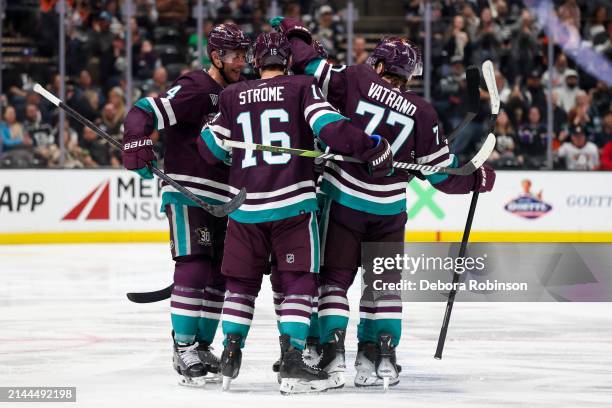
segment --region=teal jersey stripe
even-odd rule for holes
[[[174,208],[175,212],[176,224],[176,231],[177,237],[174,237],[176,242],[176,246],[177,256],[187,255],[187,244],[186,240],[185,219],[183,211],[185,207],[175,206]]]
[[[150,105],[149,101],[144,98],[140,98],[135,104],[135,106],[146,112],[151,113],[153,118],[154,124],[154,128],[158,130],[158,123],[156,115],[155,115],[153,107]]]
[[[320,266],[319,257],[320,248],[319,237],[319,232],[318,227],[317,218],[314,212],[311,217],[311,223],[310,228],[312,233],[311,240],[311,244],[314,251],[314,258],[312,268],[314,273],[319,273]]]
[[[255,211],[244,211],[239,208],[230,214],[229,217],[235,221],[242,223],[258,223],[275,221],[292,217],[303,214],[317,211],[317,201],[315,198],[311,198],[286,206],[274,209]]]
[[[177,192],[164,192],[162,195],[162,201],[160,211],[162,214],[165,210],[165,206],[169,204],[186,205],[186,206],[199,207],[196,203],[192,201],[188,198]],[[196,196],[205,202],[210,204],[215,205],[223,204],[223,202],[211,198],[196,194]]]
[[[311,61],[307,64],[307,65],[304,72],[306,75],[310,75],[313,76],[322,60],[323,59],[315,59]]]
[[[386,203],[384,204],[367,200],[353,196],[348,193],[343,192],[324,178],[321,185],[322,191],[329,195],[330,198],[339,203],[347,207],[364,212],[377,215],[395,215],[406,211],[406,200],[402,199],[392,203]]]
[[[207,128],[201,132],[201,136],[204,141],[211,152],[216,158],[225,163],[229,165],[229,155],[227,151],[226,151],[217,144],[211,130]]]
[[[449,175],[447,174],[438,173],[434,173],[434,174],[425,176],[427,177],[425,178],[433,185],[437,184],[448,179]],[[459,167],[458,166],[458,160],[456,156],[453,156],[453,162],[447,167],[455,168]]]
[[[340,114],[334,113],[327,113],[318,118],[314,123],[312,127],[314,135],[318,136],[322,128],[328,124],[343,120],[349,120],[349,119]]]

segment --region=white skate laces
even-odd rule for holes
[[[179,356],[183,362],[188,367],[201,363],[200,359],[197,352],[198,343],[196,341],[194,344],[185,346],[180,345],[177,347]]]

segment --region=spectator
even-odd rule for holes
[[[519,128],[518,135],[518,145],[522,158],[521,160],[527,168],[535,169],[539,169],[542,165],[545,159],[547,152],[547,140],[546,129],[541,120],[542,117],[538,106],[533,106],[529,109],[527,122]]]
[[[578,86],[578,75],[576,71],[572,69],[568,69],[565,73],[565,82],[558,91],[559,100],[559,104],[563,110],[567,113],[575,106],[576,100],[576,96],[580,90]]]
[[[506,79],[502,73],[497,68],[495,71],[496,85],[498,89],[500,100],[502,104],[507,104],[510,97],[512,91]]]
[[[523,92],[525,97],[524,99],[529,106],[537,106],[540,112],[546,111],[546,95],[542,87],[541,80],[541,72],[537,69],[533,69],[528,75],[525,82],[525,86]]]
[[[598,114],[591,108],[589,97],[585,91],[581,90],[576,94],[576,105],[569,112],[567,116],[569,124],[573,126],[579,126],[583,128],[587,137],[587,140],[594,141],[595,138],[598,131],[595,126],[595,120],[599,123],[601,122],[601,118],[594,116]]]
[[[599,153],[597,147],[594,143],[587,141],[584,131],[581,127],[572,127],[570,130],[570,138],[571,142],[566,142],[559,148],[558,157],[565,159],[566,168],[569,170],[596,170],[599,166]]]
[[[335,21],[333,15],[333,9],[327,5],[323,5],[318,12],[319,16],[317,22],[312,30],[313,37],[320,42],[325,49],[330,55],[330,57],[338,57],[340,43],[343,39],[344,30],[342,25]]]
[[[133,73],[135,77],[143,81],[149,79],[152,75],[155,69],[161,66],[161,62],[158,56],[154,50],[151,41],[147,40],[144,40],[141,45],[139,53],[135,57],[133,65]],[[197,37],[196,39],[196,54],[197,52]],[[211,63],[209,59],[207,63]]]
[[[114,36],[110,29],[110,25],[113,17],[107,12],[102,12],[96,20],[94,20],[93,29],[90,33],[90,38],[88,43],[93,45],[92,54],[99,56],[99,71],[97,76],[100,80],[101,84],[105,87],[108,81],[115,73],[114,69],[115,63],[115,55],[113,45]]]
[[[159,95],[166,91],[168,84],[168,77],[166,69],[162,65],[154,70],[153,77],[147,80],[144,87],[148,93],[154,93]]]
[[[578,30],[580,30],[580,26],[581,14],[580,10],[575,0],[565,0],[564,4],[559,7],[558,12],[559,19],[564,22],[571,24]]]
[[[597,135],[595,141],[598,147],[603,148],[612,141],[612,111],[609,111],[603,118],[602,129],[601,133]]]
[[[557,56],[554,63],[552,73],[552,84],[553,88],[559,88],[564,84],[566,71],[568,67],[568,63],[566,55],[564,53],[560,52]],[[551,75],[547,70],[542,77],[542,83],[544,87],[548,87],[549,78]]]
[[[360,36],[355,36],[353,43],[353,64],[360,64],[365,63],[369,55],[366,49],[366,41],[364,37]]]
[[[606,42],[608,36],[606,32],[606,24],[609,20],[608,19],[608,11],[606,6],[600,5],[595,11],[593,15],[593,19],[589,26],[587,31],[587,35],[594,47],[596,47]]]
[[[108,100],[115,107],[116,111],[116,115],[122,119],[126,116],[125,101],[125,95],[123,91],[120,87],[114,87],[109,91]]]
[[[563,128],[567,122],[567,114],[559,105],[558,91],[552,91],[553,117],[553,130],[555,135],[559,135]]]
[[[517,27],[513,30],[511,43],[512,47],[511,55],[514,67],[513,78],[516,76],[526,77],[537,65],[536,61],[541,51],[537,39],[537,29],[535,28],[531,14],[528,9],[524,9],[521,14]]]
[[[458,57],[465,61],[467,60],[466,55],[468,52],[470,45],[469,37],[465,30],[465,22],[463,16],[458,15],[453,18],[453,22],[446,35],[444,49],[449,61],[454,57]]]
[[[15,109],[11,106],[6,106],[4,113],[4,122],[0,123],[0,129],[2,141],[2,148],[4,152],[20,146],[29,146],[33,143],[26,133],[22,124],[17,121],[17,117]]]
[[[589,92],[592,107],[596,110],[598,116],[602,117],[609,111],[612,106],[612,93],[609,88],[607,84],[603,81],[598,81],[595,86]]]
[[[86,126],[83,132],[83,137],[80,143],[81,149],[86,150],[84,157],[84,163],[86,167],[91,167],[106,166],[110,164],[110,151],[108,144],[98,138],[95,132]]]
[[[56,142],[50,125],[42,122],[42,115],[37,105],[29,103],[26,107],[26,116],[24,125],[29,136],[32,140],[34,146],[44,148]]]
[[[475,38],[480,25],[480,20],[476,14],[473,6],[469,3],[465,3],[463,6],[462,15],[464,19],[465,25],[465,30],[469,38],[472,42]]]
[[[478,63],[486,60],[499,61],[499,57],[501,53],[501,49],[502,39],[500,33],[500,29],[493,19],[489,8],[483,8],[481,12],[480,22],[480,26],[474,38],[475,50],[473,58],[473,62]]]
[[[600,169],[603,170],[612,171],[612,140],[609,140],[602,150],[601,155],[601,165]]]
[[[106,132],[113,137],[120,140],[122,139],[122,134],[121,130],[123,119],[123,117],[119,115],[116,107],[111,103],[107,103],[104,107],[101,115],[100,122],[100,128]]]
[[[516,150],[516,134],[511,124],[507,113],[502,108],[497,117],[494,133],[497,141],[495,148],[489,160],[496,168],[516,168],[519,164],[518,157]]]

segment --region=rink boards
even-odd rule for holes
[[[161,189],[157,180],[143,180],[131,172],[120,170],[0,170],[0,244],[37,243],[121,242],[168,242],[167,221],[160,211]],[[480,196],[471,236],[471,241],[505,242],[612,242],[612,173],[499,171],[494,191]],[[426,183],[415,179],[407,189],[409,219],[406,230],[406,241],[460,241],[470,201],[470,195],[445,195]]]

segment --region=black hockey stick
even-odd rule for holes
[[[400,170],[439,173],[463,176],[470,175],[486,161],[492,152],[495,146],[496,140],[495,136],[490,133],[478,153],[467,163],[463,166],[458,168],[443,167],[402,162],[393,162],[393,167]],[[225,140],[224,144],[229,147],[250,150],[268,151],[278,153],[282,153],[304,157],[319,158],[327,160],[341,161],[357,163],[365,163],[357,158],[348,156],[311,150],[307,150],[251,143],[229,140]]]
[[[173,289],[173,283],[167,287],[158,291],[137,293],[127,293],[127,298],[131,301],[135,303],[151,303],[161,301],[166,299],[170,297]]]
[[[490,95],[491,113],[491,128],[494,128],[496,119],[500,106],[500,100],[495,80],[494,69],[491,61],[488,60],[483,63],[482,71]],[[455,286],[458,282],[459,278],[459,274],[455,271],[453,275],[452,288],[448,298],[444,317],[434,358],[439,360],[441,359],[447,334],[456,292]],[[474,191],[472,197],[465,227],[458,257],[461,258],[465,256],[466,251],[474,215],[479,195],[479,191]]]
[[[480,72],[478,67],[473,65],[468,67],[466,71],[467,91],[467,106],[468,112],[458,127],[451,132],[447,139],[450,142],[471,122],[478,113],[480,104],[480,93],[479,89],[480,79]]]
[[[150,171],[209,213],[217,217],[223,217],[240,207],[246,198],[246,191],[244,188],[228,202],[220,205],[213,205],[205,202],[190,191],[165,174],[164,172],[154,166],[148,165]],[[122,150],[121,142],[113,138],[90,121],[70,107],[39,84],[36,84],[33,90],[55,105],[63,110],[74,119],[93,130],[96,134],[104,139],[109,143],[120,150]]]

